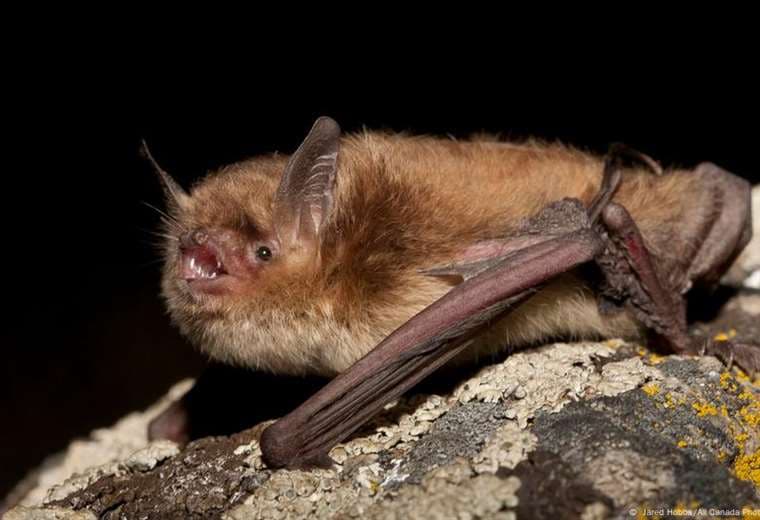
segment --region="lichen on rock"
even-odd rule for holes
[[[262,427],[234,436],[197,440],[174,455],[175,445],[154,445],[125,457],[116,470],[95,481],[70,479],[65,493],[52,494],[48,506],[91,512],[103,519],[138,516],[158,517],[181,513],[186,518],[295,518],[300,517],[423,518],[448,516],[510,518],[528,515],[527,503],[533,504],[532,517],[602,517],[630,507],[654,503],[757,504],[759,488],[752,483],[754,450],[758,443],[753,408],[760,390],[738,372],[729,372],[714,358],[659,357],[635,345],[611,341],[600,343],[557,344],[517,353],[476,373],[445,395],[410,395],[389,406],[355,436],[329,452],[335,463],[330,469],[270,470],[263,464],[256,437]]]

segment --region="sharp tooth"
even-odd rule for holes
[[[193,270],[195,270],[196,266],[195,265],[195,259],[196,258],[192,257],[190,259],[190,268]]]

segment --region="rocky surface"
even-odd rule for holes
[[[213,437],[195,441],[182,450],[161,441],[73,477],[50,489],[44,501],[56,509],[18,508],[7,518],[88,518],[89,512],[100,518],[275,518],[298,517],[427,518],[460,516],[464,518],[603,518],[641,507],[700,507],[711,508],[760,507],[760,384],[737,370],[729,371],[714,358],[663,357],[619,340],[600,343],[557,344],[515,354],[462,382],[449,395],[413,395],[388,408],[348,442],[332,449],[333,469],[273,471],[264,467],[255,438],[262,427],[231,437]]]
[[[127,460],[136,452],[148,446],[147,424],[170,403],[189,390],[193,383],[190,379],[175,385],[165,397],[145,411],[130,414],[109,428],[94,430],[88,439],[73,440],[65,452],[51,456],[36,470],[20,483],[7,499],[25,506],[33,506],[41,503],[46,499],[62,498],[70,492],[96,480],[102,475],[118,473],[122,471],[120,462]]]
[[[760,516],[760,383],[735,368],[730,370],[714,358],[663,356],[639,345],[613,340],[601,343],[556,344],[516,353],[461,380],[452,390],[435,393],[417,393],[399,400],[330,454],[335,464],[326,469],[272,471],[264,466],[256,439],[265,424],[231,437],[207,437],[181,448],[167,441],[148,443],[145,434],[148,422],[167,404],[166,400],[146,412],[129,416],[110,429],[97,431],[45,464],[16,494],[24,494],[21,505],[5,515],[7,519],[164,518],[291,518],[315,516],[329,518],[584,518],[676,516],[703,511],[703,516],[739,516],[744,508]],[[695,326],[695,333],[720,338],[760,339],[760,295],[750,288],[757,273],[759,244],[757,240],[737,264],[748,288],[731,299],[718,315]],[[172,390],[173,398],[187,389],[188,381]],[[760,191],[755,190],[755,207],[760,201]]]

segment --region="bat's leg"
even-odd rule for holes
[[[610,245],[597,261],[614,291],[627,299],[639,320],[665,338],[676,352],[687,352],[691,344],[686,332],[685,303],[678,293],[674,294],[671,288],[662,286],[655,263],[648,252],[637,226],[625,208],[611,201],[621,181],[623,160],[631,160],[644,164],[657,175],[662,175],[662,169],[653,159],[624,145],[613,144],[605,159],[603,178],[601,188],[589,206],[588,212],[591,222],[597,222],[601,219],[608,233]]]
[[[734,342],[730,340],[726,341],[718,341],[710,338],[701,350],[704,354],[716,356],[728,366],[735,364],[748,372],[752,378],[760,371],[760,345]]]
[[[638,319],[664,339],[675,352],[681,354],[693,354],[704,353],[713,354],[728,363],[734,362],[749,373],[760,371],[760,346],[741,343],[712,341],[701,346],[687,333],[685,299],[675,288],[666,287],[653,258],[649,253],[639,230],[629,213],[619,204],[609,203],[601,213],[602,221],[608,232],[612,252],[601,255],[597,261],[612,286],[628,297],[628,301]],[[718,258],[724,262],[730,251],[726,251]],[[732,242],[731,247],[736,247],[736,243]]]
[[[626,209],[617,203],[609,203],[601,213],[601,220],[608,233],[610,243],[606,253],[600,256],[597,261],[611,286],[625,296],[637,319],[664,338],[675,352],[683,354],[692,354],[696,353],[691,340],[687,333],[685,301],[679,292],[664,286],[664,282],[636,224]]]
[[[264,460],[271,467],[295,466],[326,461],[328,451],[338,442],[344,439],[380,410],[467,347],[472,336],[480,331],[490,320],[500,317],[533,293],[537,287],[558,275],[594,259],[604,247],[596,231],[585,228],[529,246],[509,254],[498,263],[467,279],[398,328],[369,353],[292,412],[263,431],[260,443]]]

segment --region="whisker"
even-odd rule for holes
[[[168,226],[173,227],[184,232],[187,231],[177,218],[153,205],[145,201],[142,201],[143,204],[149,208],[157,212],[161,217],[161,221]]]
[[[179,241],[179,238],[171,234],[159,232],[148,232],[155,237],[164,239],[172,241]]]
[[[172,241],[179,241],[179,239],[176,235],[162,231],[158,231],[141,228],[140,227],[139,232],[145,233],[154,237]]]
[[[167,213],[163,210],[146,201],[141,201],[142,205],[143,204],[149,208],[168,218],[173,219],[171,215]]]
[[[163,262],[163,259],[159,258],[150,261],[141,263],[137,265],[138,270],[139,269],[145,269],[154,266]]]
[[[157,254],[163,259],[166,255],[171,253],[171,249],[167,247],[166,241],[147,240],[143,240],[140,242],[144,245],[149,247]]]
[[[186,232],[185,228],[178,222],[172,220],[168,220],[164,217],[161,217],[161,221],[164,226],[170,231],[175,231],[177,234]]]

